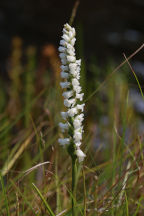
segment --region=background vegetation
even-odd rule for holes
[[[60,111],[63,105],[62,103],[61,90],[59,86],[60,75],[60,65],[57,50],[54,46],[48,45],[43,48],[40,56],[37,56],[37,51],[35,47],[28,47],[23,50],[21,38],[14,38],[12,42],[12,47],[8,70],[8,80],[6,81],[1,78],[1,87],[0,92],[1,98],[0,111],[0,140],[1,188],[0,215],[50,215],[47,204],[57,215],[71,215],[71,206],[70,202],[71,190],[71,163],[65,150],[58,146],[57,140],[59,133],[57,125],[60,119]],[[86,76],[86,68],[84,60],[82,70],[82,83],[85,94],[86,109],[85,110],[85,134],[83,140],[83,148],[87,155],[83,167],[79,167],[78,185],[77,190],[78,200],[77,207],[78,215],[84,215],[84,205],[88,215],[143,215],[143,209],[143,133],[142,116],[135,111],[131,94],[130,93],[131,85],[138,89],[135,79],[126,63],[119,70],[115,70],[114,63],[110,62],[103,68],[98,67],[95,61],[91,61],[87,67],[92,71],[93,77]],[[33,184],[37,186],[41,192],[43,199],[38,194]],[[105,75],[101,75],[103,70],[105,70]]]

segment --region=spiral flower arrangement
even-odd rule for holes
[[[61,88],[64,90],[63,94],[64,100],[64,106],[66,107],[66,111],[65,112],[61,112],[61,115],[63,120],[64,121],[59,123],[59,126],[61,130],[64,134],[65,138],[59,138],[58,141],[62,146],[67,146],[68,151],[72,158],[73,157],[79,158],[78,159],[79,163],[80,162],[84,160],[85,155],[80,148],[82,140],[83,128],[82,123],[84,119],[84,113],[83,115],[84,107],[85,103],[82,103],[84,94],[80,85],[79,78],[80,80],[80,72],[81,60],[76,60],[76,57],[74,45],[76,40],[75,35],[76,35],[75,30],[75,29],[68,24],[65,24],[63,29],[63,33],[62,38],[60,41],[59,51],[62,65],[61,66],[61,77],[64,81],[60,83]]]

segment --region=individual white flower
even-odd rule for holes
[[[62,46],[61,46],[58,48],[59,52],[65,52],[66,50],[66,48]]]
[[[61,128],[62,132],[65,132],[66,129],[67,131],[69,127],[68,123],[61,123],[60,121],[59,126]]]
[[[82,105],[77,104],[77,109],[81,110],[83,112],[85,104],[80,104]]]
[[[76,93],[80,93],[82,89],[81,90],[81,86],[73,86],[73,88]]]
[[[73,124],[75,129],[77,129],[81,127],[82,126],[82,122],[80,120],[76,119],[74,119]]]
[[[74,131],[74,136],[73,136],[75,143],[80,142],[82,139],[82,132],[80,132],[77,130]]]
[[[71,45],[74,46],[76,39],[77,38],[73,38],[70,42]]]
[[[77,65],[80,66],[81,66],[81,59],[77,60],[76,61]]]
[[[83,99],[84,93],[78,94],[80,93],[76,93],[76,98],[80,100],[81,102]]]
[[[67,59],[65,58],[61,58],[61,63],[64,65],[68,64],[67,63]]]
[[[68,112],[61,112],[61,115],[64,120],[66,120],[68,116]]]
[[[80,85],[78,80],[75,78],[73,79],[72,80],[72,84],[74,88],[75,86],[75,88],[79,86]]]
[[[80,74],[78,73],[77,72],[75,77],[79,80],[80,78]]]
[[[62,94],[63,97],[67,99],[73,96],[73,91],[71,90],[72,91],[67,91]]]
[[[69,67],[64,65],[60,65],[62,66],[60,67],[62,70],[63,71],[68,71],[69,69]]]
[[[72,99],[66,99],[64,100],[64,104],[66,107],[70,107],[75,105],[76,101],[76,99],[74,98]]]
[[[80,66],[78,64],[76,70],[79,75],[80,73]]]
[[[80,77],[80,67],[81,66],[77,65],[76,72],[76,77],[79,81]]]
[[[65,145],[70,143],[70,139],[68,138],[63,138],[65,139],[59,138],[58,141],[60,144],[61,145]]]
[[[77,64],[75,63],[70,63],[69,66],[70,74],[71,74],[75,77],[77,74]]]
[[[75,50],[73,46],[72,45],[68,43],[67,46],[67,50],[73,50],[71,51],[75,52]],[[75,62],[76,62],[76,61],[75,60]]]
[[[67,34],[63,34],[62,38],[67,42],[71,41],[70,40],[69,36]]]
[[[67,53],[71,56],[75,56],[75,52],[73,50],[69,49],[67,49]]]
[[[71,32],[71,37],[75,37],[75,29],[70,26],[69,24],[65,24],[63,30],[64,33],[66,30],[67,34],[70,34]]]
[[[70,82],[60,82],[60,86],[63,88],[68,88],[70,86]]]
[[[68,34],[70,39],[74,38],[75,37],[75,33],[72,31],[71,30]]]
[[[75,62],[76,60],[75,56],[72,56],[68,55],[67,57],[67,61],[70,62]]]
[[[74,107],[68,110],[68,116],[72,117],[78,113],[78,111],[77,107]]]
[[[75,142],[76,147],[80,147],[81,143],[82,142]]]
[[[64,29],[68,29],[66,30],[71,31],[72,27],[67,23],[64,25]]]
[[[86,156],[82,151],[82,150],[78,148],[76,151],[76,154],[78,158],[79,162],[82,162]]]
[[[80,132],[84,132],[83,131],[82,123],[83,119],[80,115],[77,116],[75,117],[73,123],[75,131],[76,130]],[[78,117],[79,116],[79,119]]]
[[[77,36],[76,35],[75,28],[71,28],[72,34],[73,32],[73,37]]]
[[[82,113],[78,115],[75,117],[75,120],[78,120],[82,122],[84,119],[84,114]]]
[[[60,45],[63,46],[67,46],[67,42],[64,40],[60,40]]]
[[[63,34],[65,34],[69,36],[69,31],[67,31],[64,27],[63,32]]]
[[[62,59],[66,59],[67,55],[64,53],[60,53],[59,55],[61,59],[62,61]]]
[[[63,78],[67,79],[69,76],[69,74],[65,72],[62,71],[61,74],[61,78]]]
[[[75,36],[76,36],[76,32],[74,27],[73,26],[72,31],[74,35]]]

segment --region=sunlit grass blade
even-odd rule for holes
[[[33,187],[36,191],[42,201],[45,206],[47,210],[50,215],[51,216],[55,216],[55,215],[49,205],[40,191],[36,186],[34,183],[32,183]]]
[[[2,169],[2,173],[1,171],[2,176],[5,176],[9,171],[15,163],[16,161],[27,147],[29,145],[30,141],[32,138],[32,136],[31,136],[27,138],[22,144],[19,148],[17,152],[15,154],[13,158],[11,158],[10,162],[9,160],[5,162],[7,163],[4,164],[4,166]]]

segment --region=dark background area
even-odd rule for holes
[[[82,44],[84,47],[84,54],[87,60],[91,56],[95,55],[99,62],[104,63],[104,61],[112,57],[115,60],[123,59],[122,53],[124,52],[128,55],[135,51],[143,42],[144,34],[144,27],[143,23],[144,17],[144,0],[101,0],[97,1],[93,0],[88,1],[84,0],[81,0],[80,4],[74,24],[77,28],[77,39],[83,39]],[[75,1],[61,0],[63,1],[53,0],[0,0],[0,59],[1,65],[6,63],[5,61],[9,55],[11,46],[11,40],[14,36],[18,36],[22,38],[25,46],[32,45],[39,47],[47,43],[52,43],[57,46],[61,35],[62,28],[64,23],[68,22],[73,6]],[[143,61],[143,52],[140,52],[136,58]]]

